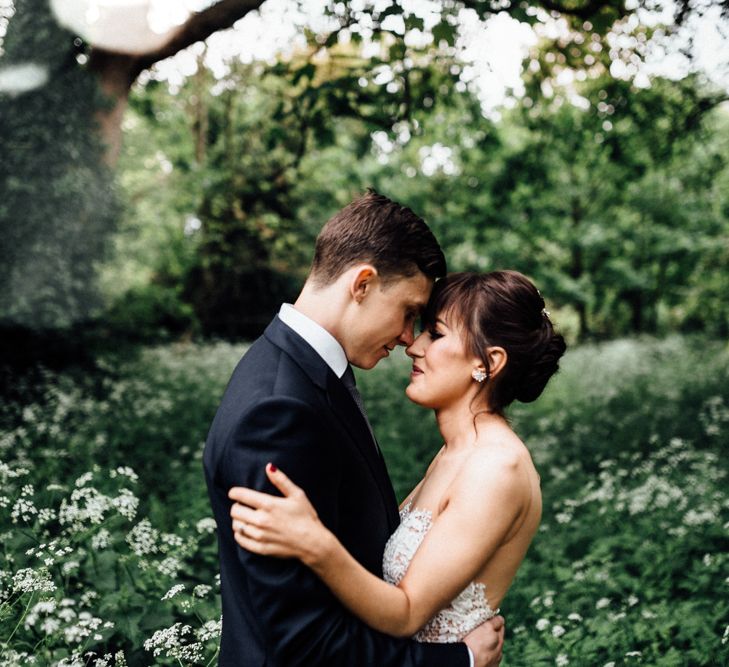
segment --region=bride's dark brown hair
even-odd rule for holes
[[[451,317],[461,324],[467,350],[483,361],[488,375],[482,387],[489,387],[489,411],[501,414],[512,401],[530,402],[536,400],[542,392],[551,376],[558,370],[559,360],[567,348],[562,336],[555,332],[541,295],[532,282],[519,272],[506,270],[487,273],[466,272],[450,274],[436,283],[423,317],[424,327],[432,327],[437,317]],[[507,353],[506,365],[492,379],[486,352],[492,346],[502,347]]]

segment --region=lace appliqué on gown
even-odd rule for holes
[[[473,629],[496,614],[489,605],[485,595],[486,586],[481,583],[471,582],[447,607],[439,612],[422,628],[414,635],[414,639],[421,642],[450,643],[460,641]],[[386,544],[383,557],[383,569],[384,579],[396,586],[404,576],[415,553],[432,525],[432,513],[427,510],[412,509],[409,501],[400,513],[401,523]]]

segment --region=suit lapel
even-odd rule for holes
[[[324,390],[330,407],[337,418],[349,434],[353,443],[364,458],[382,495],[387,514],[388,526],[392,534],[399,523],[396,498],[382,457],[379,453],[363,416],[346,387],[319,355],[305,340],[276,316],[263,334],[268,340],[286,352],[302,369],[316,386]]]
[[[340,379],[331,372],[328,378],[327,394],[331,406],[334,413],[348,432],[369,467],[382,495],[387,513],[388,524],[391,534],[395,530],[399,522],[397,503],[392,485],[389,478],[384,461],[370,433],[369,427],[351,395]]]

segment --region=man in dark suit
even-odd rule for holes
[[[357,560],[381,577],[384,545],[399,523],[397,503],[385,466],[359,397],[350,364],[368,370],[397,346],[412,344],[414,322],[429,296],[434,280],[447,271],[444,256],[429,228],[413,212],[371,191],[336,214],[320,232],[310,275],[294,306],[285,304],[261,337],[254,342],[234,371],[212,425],[204,453],[205,474],[218,529],[224,616],[219,664],[232,667],[312,667],[334,665],[350,667],[483,667],[499,664],[503,639],[502,618],[483,625],[467,638],[469,644],[426,644],[390,637],[369,628],[345,610],[316,576],[297,560],[259,557],[237,547],[230,526],[228,489],[239,485],[274,493],[264,471],[268,461],[286,470],[291,479],[305,490],[319,516]]]

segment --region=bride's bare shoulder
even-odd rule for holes
[[[476,444],[454,482],[452,491],[456,493],[463,492],[470,495],[487,496],[497,495],[504,500],[508,499],[515,501],[525,498],[530,494],[530,479],[537,474],[528,451],[520,439],[512,432],[504,432]]]

